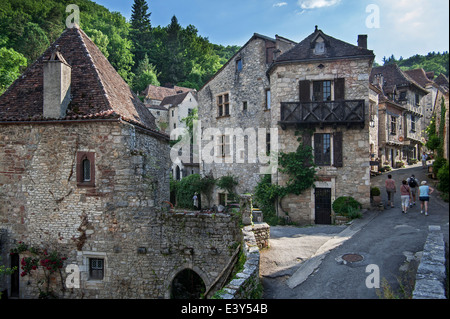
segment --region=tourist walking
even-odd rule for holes
[[[423,181],[422,180],[421,185],[419,188],[419,199],[421,203],[421,214],[425,212],[425,216],[428,216],[428,209],[429,195],[434,192],[434,189],[431,187],[427,185],[427,181]]]
[[[392,175],[390,174],[389,173],[388,178],[385,182],[385,186],[387,194],[388,200],[388,206],[394,207],[394,195],[396,192],[396,187],[395,182],[392,178]]]
[[[423,151],[422,158],[422,168],[426,168],[427,167],[427,163],[428,155],[424,152]]]
[[[411,207],[416,204],[416,197],[417,189],[419,186],[419,181],[415,176],[413,173],[407,180],[408,185],[409,185],[411,197],[410,200],[410,207]]]
[[[401,201],[402,209],[402,213],[407,213],[407,210],[409,206],[409,202],[411,197],[410,190],[410,188],[406,180],[404,180],[403,179],[402,184],[400,187]]]

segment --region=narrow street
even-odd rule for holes
[[[420,215],[420,204],[416,200],[416,205],[411,208],[406,215],[401,212],[400,191],[395,194],[395,207],[379,211],[374,210],[366,211],[361,219],[357,219],[349,226],[332,226],[320,225],[308,227],[276,226],[271,229],[270,248],[261,253],[261,273],[264,289],[264,298],[269,299],[368,299],[389,298],[389,292],[400,298],[407,298],[413,288],[415,274],[428,233],[429,225],[440,226],[448,251],[449,229],[449,204],[440,199],[437,190],[431,196],[429,204],[429,216]],[[388,199],[383,185],[388,174],[392,174],[398,190],[402,180],[414,174],[419,181],[428,180],[428,184],[434,188],[436,181],[428,178],[426,169],[417,164],[403,169],[399,169],[371,178],[372,186],[380,187],[383,203]],[[366,270],[367,265],[375,265],[379,267],[381,282],[387,282],[386,289],[371,289],[366,287],[366,279],[369,274]],[[355,258],[353,262],[345,262],[342,257],[346,255]]]

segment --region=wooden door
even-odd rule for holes
[[[315,224],[331,224],[331,188],[315,188]]]

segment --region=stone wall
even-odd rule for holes
[[[255,132],[255,141],[247,137],[244,138],[244,148],[240,149],[235,144],[231,150],[234,156],[227,158],[217,157],[214,163],[200,162],[200,173],[205,174],[212,173],[215,179],[230,174],[238,177],[239,183],[236,190],[239,194],[251,192],[260,180],[260,163],[249,161],[248,142],[255,146],[259,142],[265,151],[266,144],[265,133],[262,141],[258,141],[257,128],[269,129],[270,120],[270,110],[266,110],[266,90],[271,87],[265,73],[267,69],[265,58],[266,54],[266,40],[259,38],[254,38],[232,59],[228,63],[219,73],[198,92],[199,116],[204,134],[206,128],[218,128],[224,135],[226,128],[247,130],[251,133]],[[216,97],[223,93],[229,93],[230,105],[230,116],[218,116]],[[211,205],[218,204],[218,194],[226,192],[215,187]],[[236,59],[241,59],[243,67],[241,72],[236,69]],[[204,141],[202,148],[211,141],[211,137],[203,135]],[[237,157],[242,155],[243,161],[239,163]],[[247,109],[242,108],[246,101]],[[208,202],[202,198],[203,203]],[[253,157],[257,154],[249,154]]]
[[[332,196],[332,201],[341,196],[351,196],[358,199],[367,209],[370,204],[370,176],[369,111],[369,75],[372,67],[368,59],[354,60],[319,61],[323,67],[318,67],[319,62],[309,63],[300,63],[281,65],[275,68],[270,75],[272,97],[271,126],[276,127],[281,115],[280,108],[282,102],[299,102],[299,81],[304,80],[334,80],[338,78],[345,78],[345,100],[352,100],[365,99],[365,125],[362,129],[360,126],[314,127],[314,133],[324,133],[343,132],[343,167],[322,166],[317,169],[318,180],[315,186],[320,187],[331,188]],[[299,196],[290,195],[284,198],[278,210],[287,212],[291,220],[300,224],[313,224],[315,215],[314,190],[310,189]],[[299,144],[295,134],[296,128],[289,127],[285,130],[279,130],[278,143],[280,152],[295,152]],[[272,174],[272,182],[284,185],[287,180],[287,176],[280,173]]]
[[[235,278],[228,283],[222,291],[218,294],[218,298],[223,299],[260,299],[262,296],[262,288],[259,275],[260,255],[259,249],[267,248],[270,236],[270,228],[268,224],[264,223],[262,223],[249,226],[245,226],[242,230],[243,235],[244,251],[246,257],[246,261],[242,271],[236,274]]]
[[[171,282],[179,271],[189,267],[199,275],[207,286],[215,280],[230,259],[231,249],[240,239],[237,222],[231,215],[195,215],[170,213],[164,204],[169,198],[169,178],[170,164],[168,143],[126,123],[110,122],[90,122],[92,123],[0,125],[0,229],[8,231],[7,251],[15,247],[19,241],[42,249],[55,250],[67,257],[64,265],[73,264],[79,266],[81,283],[80,288],[67,290],[62,295],[60,278],[56,276],[52,282],[53,289],[61,298],[169,298]],[[77,183],[77,152],[95,152],[95,187],[80,187]],[[20,298],[36,298],[38,294],[37,274],[20,278]],[[102,280],[90,280],[89,275],[89,262],[91,258],[104,259],[104,276]],[[2,261],[9,266],[9,259]]]

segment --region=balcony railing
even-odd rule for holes
[[[341,101],[311,102],[281,102],[281,118],[279,123],[283,129],[288,125],[300,125],[304,124],[315,125],[344,125],[359,124],[364,127],[365,121],[365,100],[343,100]]]

